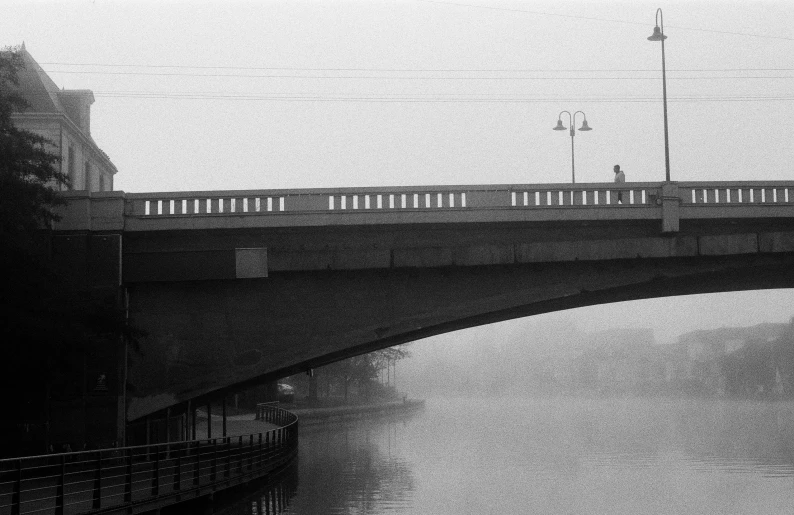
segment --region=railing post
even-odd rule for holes
[[[217,440],[212,438],[212,456],[211,460],[210,481],[213,482],[216,480],[217,464]]]
[[[125,476],[124,499],[124,503],[132,503],[132,490],[133,468],[133,450],[128,448],[126,451],[126,467]]]
[[[224,437],[224,445],[226,458],[224,466],[224,478],[230,478],[231,453],[231,441],[230,437]]]
[[[166,435],[165,441],[167,444],[170,443],[171,419],[171,409],[170,407],[166,409],[165,431]],[[167,445],[165,449],[165,459],[169,459],[170,455],[170,445]]]
[[[243,446],[243,437],[241,434],[238,439],[238,474],[242,476],[243,470],[243,465],[245,453],[243,451],[244,447]]]
[[[102,462],[101,451],[97,451],[97,455],[95,472],[93,490],[93,496],[92,509],[101,509],[101,476]]]
[[[17,458],[16,463],[16,478],[15,478],[11,501],[12,505],[12,515],[19,515],[21,510],[21,494],[22,472],[22,460]]]
[[[196,440],[195,445],[194,455],[195,453],[193,476],[193,486],[200,486],[200,473],[201,461],[200,457],[201,451],[200,446],[201,442]]]
[[[260,431],[258,441],[257,465],[257,469],[261,469],[263,464],[263,456],[264,452],[263,439],[263,435]]]
[[[249,453],[248,455],[249,459],[248,466],[248,470],[251,470],[253,467],[253,455],[254,451],[253,434],[249,434]]]
[[[64,490],[65,486],[66,459],[66,455],[61,455],[60,472],[58,475],[56,493],[56,498],[55,515],[63,515],[64,511],[64,502],[65,494]]]
[[[181,490],[181,461],[182,456],[183,448],[179,448],[172,454],[175,454],[174,462],[174,477],[173,490],[177,491]]]
[[[160,453],[158,448],[155,448],[155,457],[153,467],[152,485],[151,494],[153,497],[157,497],[159,494],[159,486],[160,464]],[[147,447],[147,453],[149,450]]]

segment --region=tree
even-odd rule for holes
[[[56,145],[42,136],[15,126],[12,115],[29,107],[19,90],[19,74],[24,71],[24,62],[18,49],[0,49],[0,269],[3,275],[0,290],[0,332],[3,336],[0,363],[0,389],[6,402],[0,428],[0,441],[16,453],[23,452],[14,432],[20,425],[50,427],[50,400],[55,397],[74,399],[86,394],[86,357],[110,345],[118,345],[119,338],[129,337],[134,344],[139,333],[129,328],[117,297],[100,296],[71,287],[60,279],[52,262],[49,242],[52,235],[51,224],[59,218],[53,209],[64,203],[58,191],[68,183],[68,177],[59,171],[59,157],[51,151]],[[43,451],[39,440],[34,451]]]
[[[57,194],[60,187],[68,184],[68,177],[57,168],[59,157],[48,150],[54,144],[45,138],[30,131],[17,128],[12,121],[12,113],[25,110],[29,105],[19,92],[19,72],[25,67],[19,51],[6,48],[0,52],[0,243],[6,253],[13,252],[16,259],[20,254],[29,258],[34,236],[39,229],[46,227],[57,218],[52,208],[64,202]]]
[[[381,370],[385,370],[395,362],[411,355],[403,346],[396,346],[349,358],[325,367],[330,375],[339,381],[343,389],[344,399],[348,401],[349,386],[355,385],[366,390],[378,377]]]

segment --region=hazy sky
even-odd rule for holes
[[[116,189],[129,192],[445,184],[541,183],[570,181],[570,136],[551,130],[561,110],[583,110],[593,131],[576,135],[577,182],[609,181],[613,164],[620,163],[629,181],[663,181],[664,171],[660,43],[648,42],[659,5],[665,18],[671,170],[673,180],[792,179],[794,116],[794,2],[678,2],[664,3],[432,1],[326,2],[112,2],[108,1],[0,2],[0,45],[22,43],[60,87],[93,89],[92,135],[117,166]],[[713,326],[785,320],[794,313],[791,290],[638,302],[569,312],[585,330],[636,325],[655,327],[659,340],[702,325]]]

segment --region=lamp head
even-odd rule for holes
[[[579,131],[591,131],[592,129],[588,124],[586,118],[583,122],[582,126],[583,127],[579,128]]]
[[[566,128],[560,118],[558,121],[556,127],[553,128],[553,130],[557,131],[566,130]]]
[[[650,41],[662,41],[668,37],[662,33],[660,28],[657,24],[657,26],[655,26],[653,34],[650,37],[646,38]]]

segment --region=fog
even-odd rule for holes
[[[681,336],[694,331],[750,327],[765,323],[787,324],[794,315],[789,289],[696,295],[625,302],[587,307],[540,315],[453,332],[413,342],[408,346],[412,356],[398,363],[396,387],[413,397],[448,395],[519,395],[532,393],[525,378],[531,368],[553,361],[574,360],[587,351],[602,347],[626,345],[672,345],[679,341]]]

